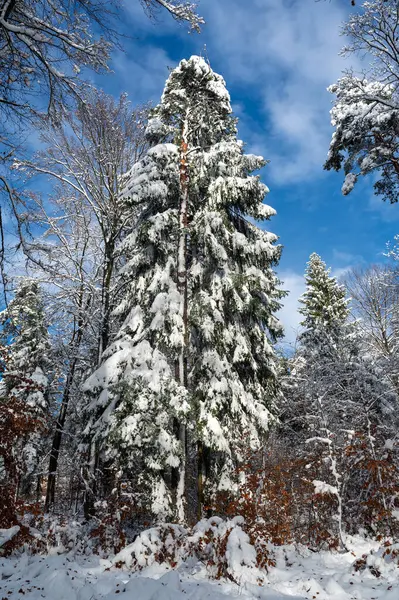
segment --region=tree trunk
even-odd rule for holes
[[[180,148],[180,187],[181,195],[179,221],[180,231],[177,264],[178,287],[182,300],[181,312],[183,323],[183,336],[182,345],[176,367],[177,377],[179,383],[187,389],[188,385],[188,307],[187,264],[187,240],[189,187],[189,180],[187,156],[188,150],[188,113],[187,113],[182,130],[182,138]],[[185,522],[186,518],[186,504],[185,500],[186,492],[186,425],[180,422],[178,430],[178,438],[181,444],[183,454],[182,461],[177,484],[176,495],[176,507],[177,517],[179,522]]]
[[[45,506],[45,511],[48,511],[55,501],[55,490],[59,456],[62,439],[70,398],[70,394],[78,361],[77,354],[81,344],[83,337],[84,330],[87,324],[84,318],[88,311],[92,299],[89,295],[84,302],[84,288],[82,283],[79,298],[79,315],[76,328],[73,333],[70,344],[73,348],[72,355],[73,357],[69,366],[69,370],[66,381],[59,415],[56,423],[56,427],[52,443],[52,447],[50,457]]]
[[[198,495],[197,516],[197,520],[200,521],[202,517],[202,511],[204,503],[204,449],[203,444],[200,440],[198,443],[198,451],[197,458],[198,456],[197,475],[197,491]]]
[[[96,477],[98,468],[99,458],[99,452],[96,443],[91,442],[89,448],[87,475],[87,479],[85,481],[84,506],[84,515],[87,520],[91,519],[95,513],[95,508],[94,506],[97,494],[97,481]]]
[[[109,320],[111,309],[111,284],[114,267],[114,244],[108,244],[105,250],[105,262],[102,286],[102,315],[99,335],[98,354],[97,358],[98,360],[98,364],[100,364],[103,353],[107,347],[109,342],[109,333],[110,331]]]
[[[63,431],[66,419],[70,397],[70,393],[76,367],[77,361],[76,356],[71,363],[65,386],[59,415],[56,423],[56,427],[52,443],[52,447],[50,455],[49,467],[45,505],[45,511],[48,512],[55,502],[55,496],[56,478],[58,466],[59,455],[61,444]]]
[[[40,501],[41,495],[41,491],[42,477],[40,474],[37,476],[36,493],[36,503],[39,503]]]

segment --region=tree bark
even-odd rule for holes
[[[6,7],[4,14],[4,21],[5,19],[6,21],[13,11],[16,5],[16,0],[9,0],[5,2],[3,6],[7,6]]]
[[[182,138],[180,148],[180,189],[181,193],[179,219],[179,226],[180,230],[177,263],[177,276],[178,280],[177,284],[182,300],[181,314],[183,323],[183,334],[182,345],[176,367],[176,372],[179,383],[187,389],[188,385],[188,317],[188,296],[187,273],[187,241],[189,186],[188,161],[187,162],[188,146],[188,110],[183,123],[182,132]],[[177,483],[176,496],[176,511],[179,522],[185,522],[186,518],[186,504],[185,500],[186,492],[186,455],[187,435],[185,423],[180,423],[178,429],[178,438],[181,444],[183,456]]]
[[[45,511],[47,511],[54,505],[55,497],[56,477],[57,473],[59,456],[64,428],[66,420],[70,397],[71,389],[73,382],[78,361],[77,353],[80,347],[82,341],[84,329],[86,325],[83,316],[87,311],[90,305],[90,296],[84,304],[83,287],[82,287],[80,299],[80,305],[81,313],[78,320],[77,328],[72,335],[71,344],[73,348],[72,356],[62,398],[61,406],[52,443],[52,447],[50,455],[45,506]]]
[[[203,444],[200,440],[198,443],[198,449],[197,458],[198,462],[197,467],[197,491],[198,495],[197,514],[197,520],[200,521],[202,517],[202,511],[204,503],[204,449]]]
[[[59,456],[62,438],[70,397],[70,393],[76,368],[77,358],[75,357],[71,363],[65,386],[59,415],[56,423],[56,427],[52,443],[52,447],[50,456],[45,505],[45,511],[48,512],[50,508],[54,505],[55,499],[56,477],[57,473]]]
[[[104,351],[107,347],[109,342],[109,333],[110,331],[109,320],[111,309],[111,283],[114,270],[114,245],[110,245],[105,248],[105,260],[104,273],[102,285],[102,317],[99,335],[98,355],[97,357],[99,365],[101,362],[101,358]]]

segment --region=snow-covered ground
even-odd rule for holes
[[[71,554],[40,556],[29,556],[25,554],[18,558],[0,558],[0,599],[65,600],[98,600],[102,599],[147,600],[223,600],[240,597],[250,599],[283,600],[289,598],[320,600],[399,600],[399,570],[396,562],[382,559],[378,544],[352,537],[349,543],[350,552],[339,554],[324,552],[315,554],[305,549],[295,550],[291,547],[277,548],[276,553],[277,565],[269,571],[267,583],[261,587],[243,581],[238,572],[236,578],[239,584],[222,581],[208,581],[203,564],[185,563],[175,570],[157,564],[137,574],[114,567],[112,562],[94,556],[84,557]],[[354,561],[367,553],[369,565],[377,576],[368,568],[358,571],[353,568]]]

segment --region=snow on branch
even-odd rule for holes
[[[204,19],[199,15],[196,12],[197,3],[185,2],[177,2],[174,0],[141,0],[144,5],[150,13],[153,12],[154,8],[157,5],[165,9],[178,21],[185,21],[189,23],[192,31],[200,32],[201,25],[205,23]]]

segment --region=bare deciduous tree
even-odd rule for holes
[[[30,176],[38,174],[46,176],[54,186],[53,198],[46,202],[33,194],[16,219],[26,227],[39,229],[42,235],[31,242],[24,241],[24,249],[30,265],[47,284],[53,287],[53,296],[57,306],[57,321],[66,323],[64,341],[69,340],[65,347],[62,361],[65,366],[62,399],[51,452],[47,501],[48,508],[54,501],[57,464],[72,390],[76,385],[76,377],[83,369],[95,366],[108,343],[110,332],[110,315],[114,302],[113,278],[116,262],[115,247],[124,229],[126,217],[121,209],[119,198],[124,175],[138,158],[146,146],[144,132],[148,109],[145,105],[133,110],[125,94],[117,100],[101,92],[93,92],[87,101],[79,104],[75,113],[67,117],[63,125],[50,127],[45,120],[41,138],[47,145],[46,150],[38,153],[33,161],[15,162],[14,167]],[[80,353],[83,346],[90,355],[90,364],[85,363]],[[26,240],[25,230],[21,237]]]
[[[394,355],[397,343],[395,332],[395,317],[398,311],[399,295],[399,287],[397,283],[397,276],[390,266],[373,265],[365,269],[353,269],[346,278],[345,283],[351,298],[352,310],[353,315],[358,319],[358,326],[362,332],[362,340],[374,351],[386,357]]]
[[[15,156],[17,145],[25,145],[26,127],[44,117],[56,125],[68,114],[74,101],[81,101],[90,86],[81,73],[82,68],[97,71],[107,71],[111,49],[119,44],[120,34],[117,23],[122,7],[120,0],[10,0],[0,0],[0,192],[8,198],[14,218],[18,216],[18,196],[9,169],[9,162]],[[139,0],[151,16],[158,7],[165,9],[178,21],[189,22],[193,30],[198,31],[203,20],[195,11],[196,4],[169,0]],[[21,223],[17,223],[18,236],[23,228]],[[4,266],[4,252],[0,257],[0,264]],[[3,266],[0,271],[4,275]]]
[[[329,170],[343,170],[346,176],[342,189],[344,195],[350,193],[360,176],[372,173],[377,175],[374,185],[375,192],[391,203],[397,203],[399,196],[399,87],[399,49],[397,41],[397,33],[399,18],[399,4],[394,0],[374,0],[364,3],[361,11],[350,16],[342,31],[349,41],[342,51],[344,55],[356,53],[366,57],[370,66],[367,75],[356,76],[353,72],[347,73],[328,89],[335,96],[334,105],[331,111],[331,122],[335,130],[333,134],[325,167]]]
[[[45,121],[41,136],[47,150],[38,153],[33,161],[14,162],[15,167],[33,173],[44,174],[61,187],[63,197],[77,195],[82,203],[92,215],[102,240],[101,250],[103,263],[101,288],[102,292],[103,315],[99,341],[99,357],[108,342],[108,332],[111,282],[115,258],[115,246],[123,228],[124,222],[119,202],[120,191],[124,175],[138,158],[147,145],[144,136],[145,124],[149,108],[145,106],[133,110],[125,94],[116,101],[105,93],[93,91],[87,101],[79,104],[75,114],[67,116],[63,125],[56,127],[48,127]]]
[[[120,0],[59,0],[55,2],[48,0],[0,0],[0,115],[20,119],[30,117],[37,111],[59,120],[59,109],[65,107],[71,96],[79,96],[84,80],[80,75],[81,67],[88,67],[97,71],[107,70],[110,52],[118,41],[119,35],[115,28],[116,20],[121,5]],[[172,0],[142,0],[143,5],[151,12],[158,6],[167,9],[178,21],[187,21],[197,31],[204,20],[195,13],[195,4],[176,2]]]
[[[165,9],[178,21],[186,21],[189,23],[192,30],[199,32],[202,24],[204,24],[204,19],[196,13],[197,3],[187,2],[181,2],[174,0],[140,0],[150,15],[153,15],[157,7]]]

